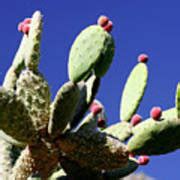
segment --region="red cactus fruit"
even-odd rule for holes
[[[113,27],[113,22],[112,21],[108,21],[108,24],[102,28],[104,29],[104,30],[108,32],[111,32]]]
[[[138,57],[138,62],[145,63],[147,62],[149,58],[147,54],[140,54]]]
[[[96,105],[97,105],[101,106],[100,102],[98,100],[94,100],[91,104],[91,106]]]
[[[20,22],[18,25],[18,31],[22,32],[24,24],[22,23],[24,22]]]
[[[153,107],[150,112],[150,116],[155,120],[159,120],[162,114],[162,109],[159,107]]]
[[[142,121],[142,117],[138,114],[134,114],[136,115],[133,115],[132,119],[131,117],[131,122],[132,126],[134,126],[141,122]]]
[[[31,18],[25,18],[24,21],[19,23],[18,27],[18,31],[25,33],[23,34],[28,34],[30,29]]]
[[[25,18],[23,22],[25,24],[30,24],[31,22],[31,18]]]
[[[89,109],[91,112],[97,112],[95,114],[95,115],[101,112],[103,108],[102,104],[97,100],[94,100],[91,104],[91,105]],[[95,113],[93,113],[93,114],[94,114]]]
[[[23,24],[22,31],[24,34],[28,34],[30,29],[30,26],[27,24]]]
[[[102,111],[102,106],[96,104],[92,104],[94,105],[91,105],[90,110],[93,114],[94,115],[96,115]]]
[[[100,16],[97,22],[99,26],[100,25],[105,31],[110,32],[111,32],[111,31],[113,27],[113,25],[112,20],[111,22],[107,16]]]
[[[109,20],[110,19],[106,16],[103,15],[99,17],[97,23],[99,25],[102,27],[106,26],[108,24]]]
[[[105,119],[101,118],[99,118],[97,123],[98,127],[103,128],[104,128],[106,123],[105,124]]]
[[[141,165],[147,165],[148,164],[150,160],[149,156],[143,155],[144,156],[140,156],[138,159],[138,164]]]

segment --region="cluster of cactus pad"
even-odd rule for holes
[[[176,96],[176,107],[167,110],[162,112],[161,107],[153,107],[150,113],[150,118],[142,122],[142,117],[136,113],[145,91],[148,77],[147,64],[148,56],[142,53],[138,58],[138,63],[131,72],[128,79],[123,92],[120,107],[120,117],[121,121],[108,127],[106,121],[105,109],[101,102],[95,99],[101,79],[105,74],[111,65],[114,54],[114,41],[110,33],[112,29],[113,25],[107,16],[101,16],[98,20],[97,25],[92,25],[88,27],[80,33],[74,42],[70,50],[68,67],[69,77],[69,81],[62,86],[52,102],[48,84],[38,69],[40,54],[40,45],[42,26],[42,14],[37,10],[30,19],[29,17],[19,24],[18,30],[23,33],[22,41],[12,64],[5,77],[3,84],[0,89],[0,179],[8,180],[45,179],[88,179],[109,180],[122,178],[134,172],[141,165],[146,165],[149,161],[149,156],[163,154],[179,149],[180,145],[180,85],[178,85]]]

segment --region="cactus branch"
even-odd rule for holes
[[[110,169],[122,167],[127,164],[128,158],[128,152],[125,145],[122,143],[117,139],[104,133],[102,133],[94,131],[87,131],[86,134],[83,130],[75,133],[68,133],[61,136],[59,142],[59,146],[62,151],[66,154],[69,159],[77,162],[81,165],[85,167],[87,166],[92,168],[94,170],[107,169],[111,170]]]

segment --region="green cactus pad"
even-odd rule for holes
[[[136,65],[130,74],[126,83],[124,89],[122,96],[120,108],[120,119],[123,121],[130,121],[130,120],[132,116],[136,111],[139,106],[140,103],[144,94],[146,88],[148,76],[148,73],[146,64],[142,63],[138,63],[140,64]]]
[[[106,172],[104,175],[105,177],[105,179],[110,180],[119,180],[119,178],[122,178],[134,172],[138,167],[139,166],[136,159],[132,158],[131,157],[128,161],[128,163],[125,167],[121,168]]]
[[[80,91],[80,99],[78,104],[77,107],[75,114],[71,123],[71,127],[73,128],[77,126],[77,125],[81,120],[88,109],[96,94],[98,90],[100,83],[100,78],[98,78],[94,75],[90,77],[86,82],[82,81],[78,83],[78,87]]]
[[[5,88],[1,87],[0,88],[0,118],[1,116],[0,123],[0,128],[6,133],[11,136],[18,141],[26,143],[31,141],[34,140],[35,136],[36,133],[27,110],[22,101],[11,91],[7,91]]]
[[[48,129],[49,133],[54,136],[63,132],[63,131],[66,127],[72,120],[75,113],[76,108],[79,101],[80,96],[80,92],[78,86],[70,81],[66,83],[60,88],[60,89],[57,94],[54,101],[51,105],[51,116]]]
[[[102,131],[104,132],[118,138],[121,141],[126,141],[132,134],[132,129],[130,124],[126,122],[119,122],[121,123],[117,123],[110,126],[104,130]]]
[[[32,121],[35,129],[38,130],[45,128],[47,126],[49,119],[50,94],[49,87],[47,83],[43,77],[40,73],[35,74],[30,70],[26,70],[22,71],[19,78],[17,82],[17,86],[16,93],[18,97],[24,104],[29,112]]]
[[[149,119],[141,123],[134,127],[133,132],[134,134],[128,143],[128,147],[129,151],[139,155],[141,154],[154,155],[164,154],[175,150],[180,148],[180,119],[177,119],[176,112],[175,108],[169,110],[164,112],[162,116],[162,120],[160,121],[156,121],[152,119]]]
[[[40,50],[40,39],[41,33],[42,17],[41,13],[38,11],[37,11],[33,14],[32,18],[30,31],[28,35],[24,35],[22,39],[21,43],[13,61],[13,63],[6,75],[3,83],[3,87],[4,87],[7,89],[15,89],[17,78],[18,80],[19,75],[26,65],[29,69],[37,71],[38,66],[39,62]]]
[[[176,105],[177,117],[180,118],[180,83],[178,83],[176,93]]]
[[[31,27],[28,35],[28,39],[26,49],[25,63],[28,68],[33,71],[37,71],[39,62],[40,54],[40,43],[42,27],[42,16],[40,12],[38,11],[36,11],[33,15],[31,19]]]
[[[105,133],[101,133],[97,131],[78,131],[74,133],[67,133],[61,136],[59,140],[59,148],[66,154],[67,158],[78,163],[81,167],[88,167],[92,169],[92,170],[96,170],[98,171],[103,169],[106,170],[110,170],[123,167],[127,164],[128,160],[128,153],[126,145],[121,142],[116,138]]]
[[[68,63],[69,76],[70,80],[74,82],[78,82],[83,79],[84,79],[91,73],[92,73],[93,68],[96,68],[95,72],[98,77],[103,76],[106,72],[111,64],[114,52],[114,43],[112,38],[110,34],[105,31],[101,27],[97,25],[94,25],[89,27],[82,31],[76,39],[72,46],[69,57],[69,65]]]

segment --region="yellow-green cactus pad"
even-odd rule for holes
[[[33,123],[35,129],[38,130],[45,128],[47,126],[49,119],[50,94],[49,87],[47,83],[43,77],[40,73],[36,73],[36,74],[30,70],[26,69],[27,70],[22,71],[18,80],[17,81],[17,86],[16,93],[19,98],[24,104],[29,112],[29,114]]]
[[[36,137],[36,132],[31,121],[28,111],[25,106],[24,104],[19,97],[17,97],[15,93],[13,91],[9,91],[2,87],[0,87],[0,129],[1,129],[10,136],[11,136],[18,141],[26,143],[28,142],[32,142]]]
[[[178,83],[176,93],[176,105],[177,117],[180,118],[180,83]]]
[[[146,88],[148,76],[148,72],[146,64],[142,63],[138,63],[140,64],[136,65],[130,74],[124,88],[121,101],[120,108],[120,119],[124,121],[130,121],[130,120],[132,116],[136,111],[139,106],[140,103],[144,94]]]
[[[163,111],[162,114],[161,118],[164,119],[162,118],[170,119],[178,117],[176,115],[176,108],[170,108],[170,109]]]
[[[114,53],[114,43],[112,38],[110,34],[103,30],[104,29],[97,25],[92,25],[81,32],[74,42],[70,51],[68,68],[69,72],[69,77],[71,81],[76,82],[86,78],[93,70],[95,67],[95,72],[98,77],[104,75],[108,69],[112,61],[112,60]]]
[[[31,27],[28,35],[28,39],[26,47],[26,51],[25,62],[26,66],[33,71],[37,71],[40,57],[40,42],[41,38],[42,24],[42,16],[40,12],[41,11],[36,11],[33,15],[31,19]]]
[[[118,179],[126,176],[134,172],[138,167],[139,166],[136,159],[132,158],[131,157],[128,161],[127,165],[125,167],[117,169],[110,171],[108,171],[104,174],[105,178],[105,179],[110,180],[120,180]]]
[[[177,119],[175,108],[164,112],[162,116],[162,120],[160,121],[156,121],[152,119],[149,119],[141,123],[134,127],[133,132],[134,135],[132,137],[129,141],[128,144],[128,150],[131,152],[135,152],[133,153],[141,155],[139,154],[155,155],[164,154],[175,150],[180,148],[180,119]]]
[[[51,115],[48,129],[49,133],[53,135],[54,136],[61,133],[72,120],[75,113],[76,108],[79,101],[80,96],[80,92],[78,86],[70,81],[69,81],[62,86],[58,92],[52,104],[51,105]]]

